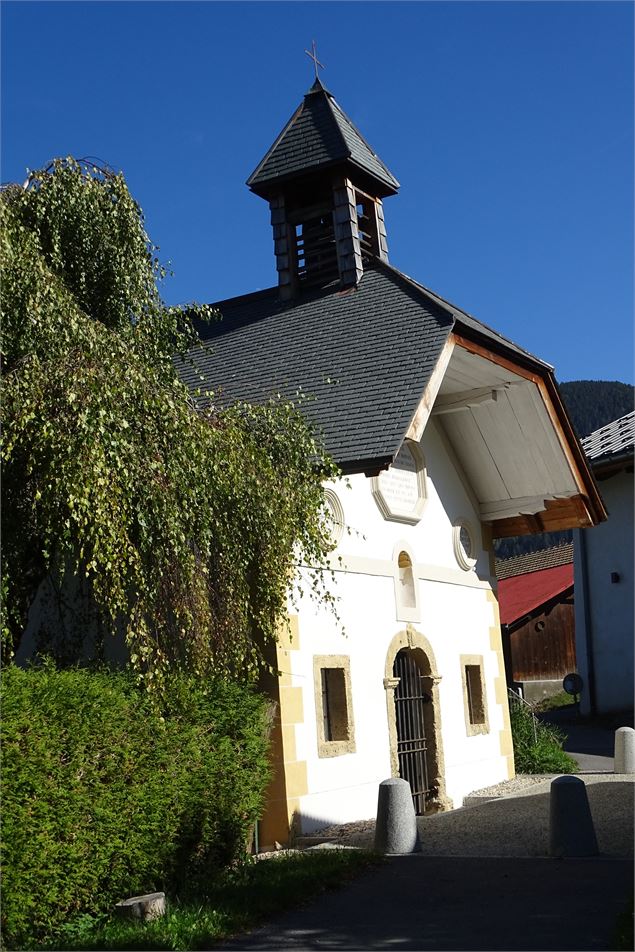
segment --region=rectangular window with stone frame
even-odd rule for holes
[[[469,736],[489,733],[489,727],[487,702],[483,670],[483,657],[474,655],[461,655],[460,661],[461,665],[466,731]]]
[[[316,714],[318,757],[332,757],[355,752],[355,744],[350,672],[350,660],[349,656],[330,655],[326,656],[314,656],[313,665]]]

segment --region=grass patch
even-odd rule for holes
[[[382,861],[377,855],[365,851],[328,849],[288,855],[257,862],[247,862],[220,874],[206,893],[193,896],[184,895],[169,903],[166,915],[157,921],[145,924],[124,922],[114,916],[79,916],[63,927],[40,949],[91,950],[189,950],[206,949],[224,939],[252,928],[275,915],[346,883],[367,868]]]
[[[539,701],[535,706],[535,710],[539,712],[544,712],[558,709],[571,706],[570,707],[575,708],[574,698],[564,690],[554,695],[547,697]]]
[[[556,727],[539,722],[525,705],[511,701],[510,706],[510,714],[516,772],[520,774],[565,773],[575,773],[578,769],[576,762],[561,748],[567,737]]]

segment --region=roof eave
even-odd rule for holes
[[[536,605],[530,610],[505,623],[501,623],[501,627],[510,634],[540,614],[547,612],[549,608],[558,603],[565,597],[569,597],[574,591],[574,583],[571,583],[553,595]]]
[[[621,452],[607,455],[589,460],[591,468],[596,479],[604,479],[623,470],[628,470],[630,464],[631,468],[634,461],[634,449],[631,447]]]
[[[247,185],[253,193],[266,200],[279,192],[280,186],[314,175],[324,170],[331,170],[339,166],[350,167],[361,173],[363,177],[371,181],[373,185],[373,190],[378,198],[386,198],[397,194],[400,186],[396,180],[392,183],[379,177],[355,160],[351,155],[342,157],[310,166],[279,176],[273,176],[259,181],[255,181],[255,172],[247,181]]]
[[[335,461],[343,475],[351,475],[362,474],[368,477],[377,475],[382,471],[387,469],[393,462],[399,448],[392,454],[360,459],[338,460],[336,456]]]

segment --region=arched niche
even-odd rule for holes
[[[420,622],[419,588],[415,569],[416,561],[413,551],[406,542],[400,541],[395,545],[392,556],[395,598],[396,618],[399,622]]]

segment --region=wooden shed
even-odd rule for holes
[[[536,700],[561,690],[562,679],[566,674],[576,670],[574,596],[573,549],[571,542],[556,547],[497,562],[498,590],[507,683],[509,687],[522,687],[523,695],[529,700]]]

